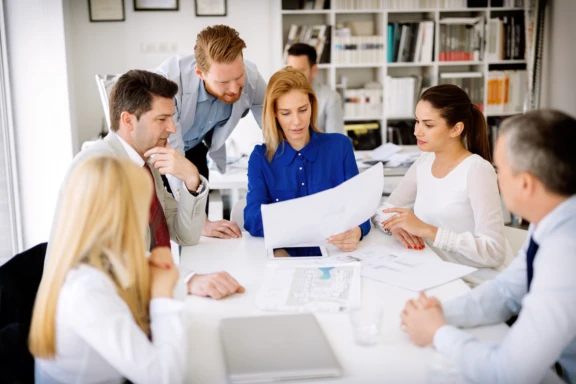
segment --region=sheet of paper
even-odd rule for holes
[[[258,308],[268,311],[325,312],[339,312],[358,307],[361,301],[360,263],[352,263],[337,265],[313,265],[301,264],[295,265],[288,262],[279,262],[267,264],[264,282],[256,298],[256,304]]]
[[[400,146],[392,143],[385,143],[373,150],[369,153],[369,157],[373,160],[386,161],[390,159],[391,157],[402,149]]]
[[[339,255],[323,259],[318,263],[334,265],[350,262],[360,262],[362,266],[362,276],[370,279],[413,291],[423,291],[444,284],[474,272],[476,268],[448,262],[424,255],[419,255],[417,251],[410,251],[395,247],[383,246],[370,246],[347,254]]]
[[[404,166],[408,167],[414,163],[423,153],[419,152],[397,153],[390,157],[386,165],[388,167],[399,167]]]
[[[383,165],[379,163],[349,180],[334,188],[308,196],[291,200],[261,206],[266,248],[317,246],[324,245],[327,237],[344,232],[359,225],[371,217],[380,204],[384,182]]]

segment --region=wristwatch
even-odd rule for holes
[[[202,190],[203,189],[203,185],[202,180],[196,190],[197,191],[190,191],[189,189],[189,193],[193,195],[195,197],[197,197]]]

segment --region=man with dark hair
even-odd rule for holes
[[[301,43],[295,43],[288,50],[287,65],[302,71],[314,89],[318,102],[318,116],[317,127],[324,132],[334,132],[344,134],[344,122],[342,100],[339,93],[324,84],[314,83],[318,72],[317,57],[317,53],[315,48],[307,44]]]
[[[528,238],[514,261],[498,277],[479,286],[468,294],[441,305],[436,298],[428,298],[422,292],[418,300],[410,300],[402,313],[402,327],[416,344],[423,346],[433,344],[438,351],[454,360],[465,378],[473,383],[539,383],[557,360],[566,382],[576,383],[576,153],[572,145],[576,140],[576,120],[560,111],[540,110],[509,118],[503,124],[496,146],[494,159],[498,169],[498,181],[503,198],[510,211],[530,221]],[[483,342],[456,327],[474,327],[502,322],[519,313],[518,318],[504,339],[500,344]]]
[[[170,248],[170,239],[183,246],[196,245],[200,238],[205,219],[205,209],[208,190],[208,183],[195,166],[176,150],[167,146],[168,136],[176,131],[173,119],[174,109],[173,99],[178,90],[177,84],[156,73],[140,70],[131,70],[120,77],[112,89],[110,97],[110,114],[112,131],[103,139],[96,142],[76,155],[68,172],[66,179],[77,165],[89,158],[104,155],[128,158],[138,165],[147,168],[154,182],[154,195],[150,210],[150,223],[147,235],[147,246],[151,249],[162,246]],[[244,290],[235,279],[225,272],[202,275],[181,271],[181,275],[186,277],[187,292],[194,295],[209,296],[218,299]],[[184,184],[185,191],[181,191],[178,202],[165,189],[160,176],[170,173]]]
[[[251,110],[258,125],[262,128],[261,119],[266,83],[258,71],[255,64],[243,58],[243,50],[247,46],[235,29],[225,25],[214,25],[204,29],[198,34],[194,50],[194,54],[169,58],[156,71],[179,85],[179,92],[174,96],[176,133],[169,136],[170,145],[186,156],[198,169],[201,175],[208,179],[207,155],[209,154],[221,172],[226,172],[226,149],[225,142],[240,121]],[[242,231],[235,222],[221,220],[213,222],[206,219],[202,232],[204,236],[216,237],[228,239],[242,237]],[[180,183],[171,176],[167,176],[172,190],[178,192]]]

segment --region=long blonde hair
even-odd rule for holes
[[[285,139],[282,129],[276,118],[276,105],[278,98],[293,90],[298,90],[308,95],[311,106],[311,117],[310,126],[316,132],[320,132],[316,126],[318,111],[318,104],[316,96],[312,87],[305,76],[301,71],[289,66],[276,72],[271,78],[267,87],[262,115],[264,141],[267,148],[267,160],[271,161],[279,146]]]
[[[75,168],[68,180],[60,200],[60,209],[54,239],[35,303],[29,338],[30,353],[39,358],[51,358],[56,355],[55,332],[57,304],[61,289],[70,270],[82,264],[90,265],[106,274],[114,284],[118,293],[128,305],[136,322],[146,334],[150,335],[148,308],[150,297],[150,278],[145,243],[152,189],[152,181],[147,172],[128,160],[111,157],[97,157],[86,160]]]

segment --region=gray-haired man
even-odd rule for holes
[[[428,298],[422,293],[418,300],[410,300],[402,313],[402,327],[416,344],[422,346],[433,344],[438,351],[454,360],[465,378],[475,383],[539,383],[557,360],[562,368],[566,382],[576,383],[576,152],[573,147],[576,142],[576,120],[560,111],[541,110],[510,118],[504,122],[496,147],[495,154],[500,189],[508,208],[513,212],[531,222],[528,238],[514,261],[495,279],[481,285],[468,294],[442,305],[434,298]],[[519,313],[518,319],[500,344],[482,342],[456,327],[472,327],[502,322]]]

